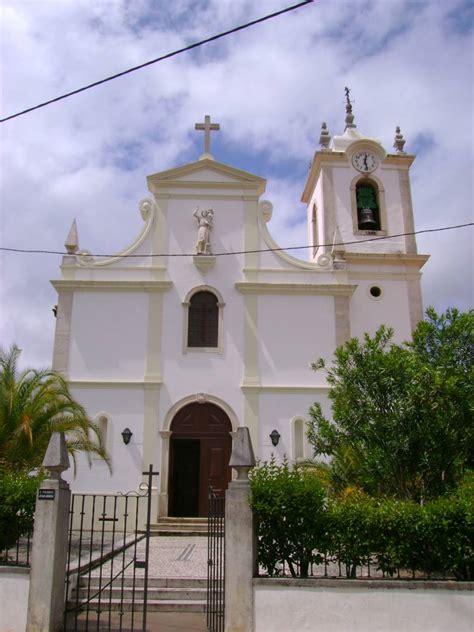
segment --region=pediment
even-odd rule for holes
[[[148,184],[150,191],[154,192],[158,189],[188,187],[194,184],[201,186],[208,184],[210,188],[217,186],[221,188],[237,188],[254,189],[259,195],[265,191],[266,179],[210,159],[203,159],[173,169],[153,174],[147,177]]]

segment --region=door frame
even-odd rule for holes
[[[191,403],[198,402],[207,402],[212,403],[221,408],[227,415],[230,421],[232,428],[232,432],[235,432],[240,425],[238,417],[231,406],[219,397],[203,392],[189,395],[176,402],[167,412],[164,418],[163,429],[158,432],[161,438],[161,475],[159,479],[158,514],[159,517],[168,517],[169,495],[169,468],[171,429],[171,424],[176,414],[184,407]]]
[[[215,488],[226,489],[231,479],[231,469],[228,464],[230,460],[232,448],[232,425],[228,416],[222,408],[211,402],[201,402],[191,403],[179,410],[173,419],[171,426],[170,450],[169,493],[169,511],[175,516],[195,516],[206,517],[208,512],[208,488],[210,484]],[[184,461],[176,455],[181,441],[192,441],[198,444],[197,480],[189,480],[189,487],[183,479],[189,467],[189,459]],[[176,499],[188,497],[187,515],[180,512],[186,510],[184,506],[177,512]]]

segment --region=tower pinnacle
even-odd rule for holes
[[[348,128],[356,128],[356,126],[353,122],[354,120],[354,116],[352,112],[352,105],[349,95],[351,91],[346,85],[345,89],[346,103],[346,114],[345,121],[346,125],[345,130]]]

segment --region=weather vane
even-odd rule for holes
[[[344,129],[350,128],[354,128],[357,126],[353,123],[354,119],[354,116],[352,112],[352,104],[350,98],[350,94],[351,90],[346,86],[344,90],[345,90],[346,102],[346,119],[345,117],[346,128]]]
[[[350,99],[350,93],[351,91],[347,86],[343,89],[345,90],[345,94],[347,102],[347,106],[352,107]]]

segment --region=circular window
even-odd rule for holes
[[[371,296],[374,298],[380,298],[382,294],[382,291],[380,287],[376,286],[372,286],[369,291]]]

